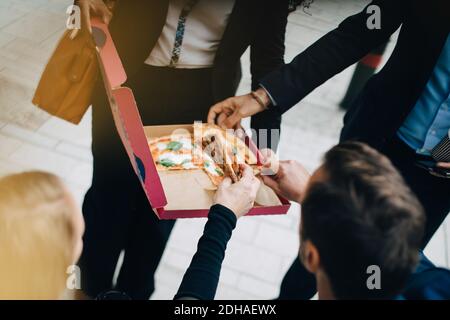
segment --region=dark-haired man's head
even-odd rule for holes
[[[361,143],[351,142],[341,144],[331,149],[325,156],[324,163],[311,178],[302,206],[301,240],[302,244],[300,255],[307,269],[316,274],[320,298],[355,299],[389,299],[399,293],[418,260],[418,252],[422,239],[424,220],[423,210],[417,199],[388,159],[373,149]]]

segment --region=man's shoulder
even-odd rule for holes
[[[408,300],[440,300],[444,299],[446,300],[450,299],[450,270],[434,266],[412,274],[405,290],[402,294],[402,298]]]

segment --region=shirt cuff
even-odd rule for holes
[[[237,222],[237,218],[233,211],[228,208],[224,206],[219,204],[214,204],[210,209],[209,215],[208,216],[209,220],[216,220],[218,215],[222,217],[226,220],[228,229],[229,228],[231,228],[230,232],[231,231],[236,227]]]
[[[259,87],[263,89],[265,91],[269,98],[271,102],[271,103],[273,106],[277,106],[277,104],[275,100],[270,93],[264,86],[265,85],[259,84]]]

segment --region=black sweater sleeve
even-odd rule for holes
[[[263,78],[260,83],[270,94],[275,101],[280,112],[284,113],[316,88],[335,75],[359,60],[373,49],[388,41],[389,37],[398,29],[404,20],[407,10],[411,5],[409,0],[374,0],[361,12],[346,19],[334,30],[330,32],[317,41],[304,51],[294,58],[292,62],[274,71]],[[382,25],[380,29],[369,29],[366,24],[371,14],[367,13],[371,6],[376,6],[380,9]]]
[[[266,75],[284,64],[285,44],[285,35],[288,18],[289,4],[287,0],[272,0],[268,1],[258,1],[259,8],[255,8],[254,12],[260,16],[259,20],[258,31],[254,33],[250,47],[250,64],[252,79],[252,90],[256,90],[259,85],[259,81]]]
[[[216,292],[222,264],[225,254],[227,244],[236,225],[237,219],[234,213],[226,207],[219,205],[213,205],[210,210],[208,220],[205,226],[203,235],[200,239],[198,243],[197,251],[192,260],[191,263],[184,276],[182,282],[174,299],[190,299],[213,300]]]

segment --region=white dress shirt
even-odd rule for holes
[[[228,23],[228,21],[233,9],[235,0],[199,0],[188,16],[186,21],[184,34],[179,61],[175,66],[177,68],[205,68],[212,67],[214,62],[215,56]],[[170,65],[180,14],[187,0],[169,0],[169,7],[165,25],[157,42],[146,62],[148,65],[164,67]]]

